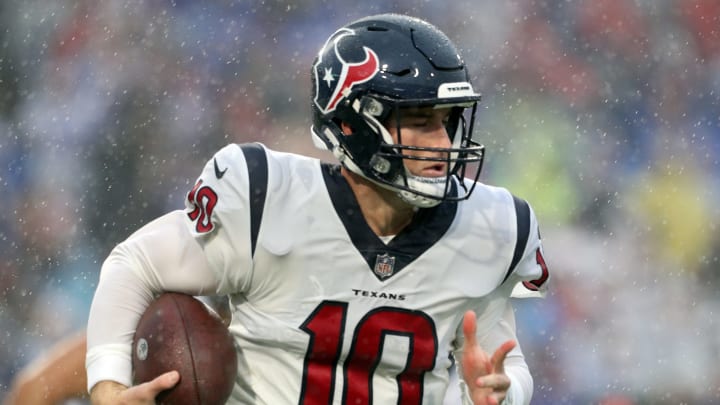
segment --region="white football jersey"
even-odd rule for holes
[[[187,225],[204,250],[207,262],[221,280],[217,292],[229,295],[233,316],[230,328],[239,348],[239,372],[232,402],[255,404],[392,404],[442,404],[452,354],[462,342],[462,315],[471,308],[478,314],[478,337],[487,333],[499,321],[512,290],[543,291],[547,275],[536,219],[528,205],[501,188],[478,184],[467,202],[444,202],[433,208],[419,210],[413,223],[385,244],[367,225],[351,190],[340,173],[339,167],[297,155],[271,151],[258,144],[227,145],[210,160],[187,199]]]

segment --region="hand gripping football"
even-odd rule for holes
[[[220,318],[201,302],[192,296],[178,293],[164,293],[152,302],[140,319],[133,339],[132,354],[133,375],[134,385],[149,381],[167,371],[177,370],[180,374],[180,380],[176,386],[159,394],[156,399],[157,404],[201,404],[206,405],[225,404],[232,391],[237,373],[237,356],[232,337]]]

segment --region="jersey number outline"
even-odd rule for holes
[[[541,276],[537,279],[529,281],[523,281],[523,285],[529,290],[534,291],[538,291],[542,286],[549,278],[549,271],[542,253],[540,248],[536,248],[536,263],[540,266],[542,271]]]
[[[211,217],[218,200],[218,195],[211,187],[202,185],[203,181],[199,180],[187,195],[187,200],[192,210],[187,214],[191,221],[196,221],[196,231],[199,233],[206,233],[212,231],[214,228]]]
[[[423,312],[385,306],[371,310],[359,321],[353,333],[351,346],[343,367],[343,403],[352,404],[372,404],[372,382],[374,371],[378,367],[384,347],[384,339],[388,334],[408,337],[409,347],[405,367],[396,377],[399,395],[398,403],[407,404],[421,404],[423,396],[423,384],[424,374],[434,368],[438,350],[437,336],[433,320]],[[337,365],[340,358],[346,323],[348,303],[327,300],[320,303],[300,328],[311,336],[304,362],[302,385],[299,404],[306,405],[331,404],[334,396]]]

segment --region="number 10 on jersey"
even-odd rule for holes
[[[406,358],[405,368],[397,376],[399,398],[398,403],[409,404],[421,404],[423,396],[423,384],[424,374],[434,368],[438,347],[434,321],[424,312],[391,307],[379,307],[370,311],[362,317],[352,332],[351,346],[343,366],[342,404],[372,404],[372,377],[382,358],[385,337],[390,334],[406,337],[409,343],[409,348]],[[346,325],[348,303],[336,301],[323,301],[303,323],[300,328],[311,336],[304,362],[302,386],[299,405],[331,404],[335,390],[336,372],[341,355]]]

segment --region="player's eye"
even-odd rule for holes
[[[423,115],[409,115],[402,118],[402,125],[407,126],[423,126],[428,125],[429,121],[430,121],[430,117]]]
[[[424,127],[428,125],[429,120],[424,118],[418,119],[411,119],[408,125],[410,126],[417,127]]]

